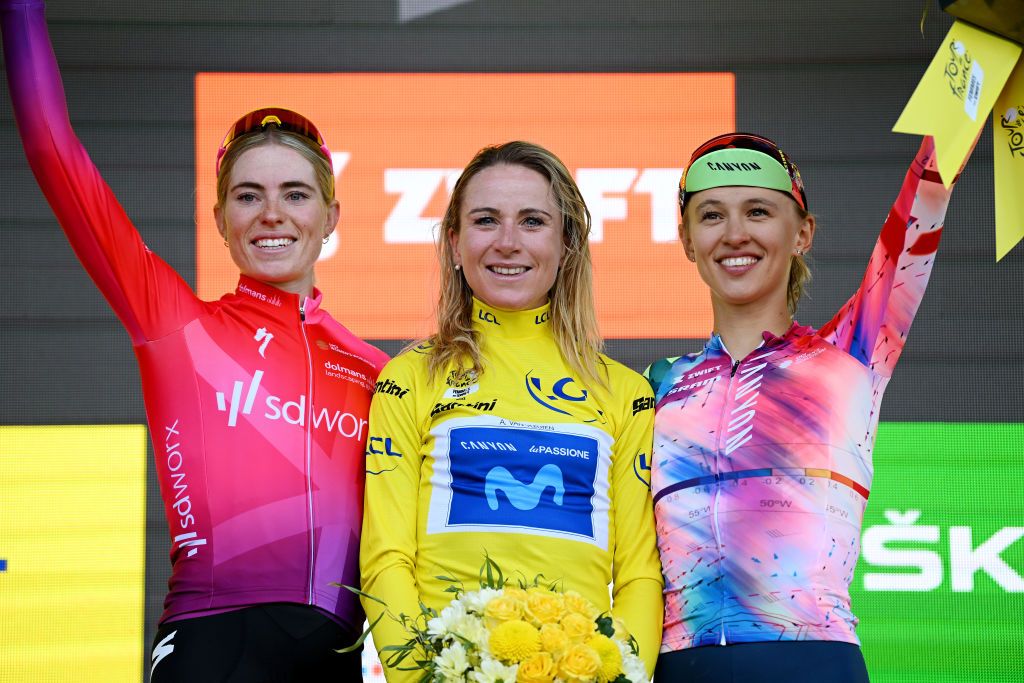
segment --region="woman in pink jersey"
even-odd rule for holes
[[[656,395],[652,485],[666,598],[663,640],[656,675],[657,681],[809,681],[862,682],[868,680],[848,591],[859,552],[860,527],[873,475],[871,458],[881,398],[927,284],[951,191],[938,178],[932,140],[924,140],[885,223],[858,291],[819,331],[793,320],[809,272],[804,259],[813,244],[816,227],[797,168],[770,139],[736,132],[712,138],[694,151],[680,185],[681,237],[684,249],[710,290],[714,332],[700,352],[656,362],[646,370]]]
[[[28,160],[74,251],[129,332],[139,365],[160,485],[172,541],[169,591],[152,651],[152,681],[358,680],[361,673],[359,654],[339,655],[332,650],[355,640],[364,619],[356,597],[335,584],[357,584],[368,407],[376,378],[387,357],[349,332],[321,308],[322,295],[314,286],[313,264],[339,219],[330,154],[312,122],[285,109],[262,109],[243,117],[230,129],[217,156],[218,201],[213,213],[225,244],[240,273],[237,289],[214,302],[202,301],[168,265],[147,248],[72,130],[40,0],[1,0],[0,5],[5,63],[14,111]]]

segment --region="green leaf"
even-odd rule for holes
[[[332,583],[329,585],[345,589],[357,595],[368,599],[387,607],[387,603],[379,598],[364,592],[357,588],[345,584],[337,583]]]
[[[614,635],[614,624],[612,616],[602,615],[595,620],[598,632],[603,635],[610,638]]]
[[[382,612],[363,632],[355,642],[353,645],[340,649],[335,650],[337,653],[342,654],[352,652],[360,648],[372,630],[386,614]]]

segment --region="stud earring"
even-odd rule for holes
[[[226,247],[229,247],[229,244],[227,240],[225,238],[224,242],[224,246]]]
[[[322,241],[322,243],[326,245],[329,241],[330,237],[330,235],[325,235]]]
[[[456,271],[460,271],[461,269],[461,265],[459,264],[455,264],[455,269]]]

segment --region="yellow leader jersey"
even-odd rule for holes
[[[427,372],[427,345],[405,352],[388,363],[379,378],[371,406],[366,466],[365,512],[360,554],[362,590],[387,602],[392,614],[419,615],[418,600],[440,611],[453,597],[438,575],[457,577],[468,591],[479,588],[478,577],[486,552],[508,576],[560,581],[565,590],[576,590],[604,612],[609,609],[609,583],[615,599],[611,610],[637,640],[649,671],[653,669],[662,628],[662,579],[656,547],[650,488],[653,400],[650,386],[639,374],[602,355],[602,367],[607,373],[608,389],[585,387],[563,358],[551,332],[548,306],[528,311],[504,312],[474,301],[474,323],[481,336],[484,372],[469,379],[451,367],[431,382]],[[409,636],[397,622],[385,616],[373,631],[376,647],[403,643]],[[381,605],[363,600],[371,622],[381,611]],[[390,681],[419,678],[385,669]]]

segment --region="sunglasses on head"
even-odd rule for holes
[[[316,143],[324,157],[331,163],[331,154],[316,126],[309,119],[291,110],[273,107],[268,107],[249,112],[236,121],[228,131],[219,148],[216,160],[215,171],[219,175],[221,161],[232,143],[245,135],[261,131],[270,125],[275,125],[278,129],[302,136]]]
[[[776,143],[768,138],[754,134],[736,132],[723,134],[710,139],[698,147],[693,153],[686,168],[688,169],[700,158],[712,152],[720,150],[733,148],[748,149],[763,153],[780,163],[788,174],[792,182],[792,196],[803,209],[807,211],[807,200],[802,180],[799,171],[796,167],[781,150]],[[681,184],[681,194],[685,192],[685,172]]]

